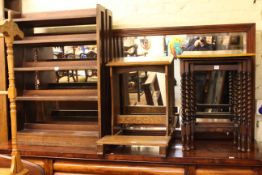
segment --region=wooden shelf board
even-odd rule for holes
[[[32,145],[53,146],[68,146],[83,147],[87,147],[90,145],[95,144],[99,136],[99,132],[97,131],[82,131],[62,130],[57,130],[37,129],[26,129],[18,132],[17,134],[18,144],[28,145]]]
[[[11,168],[0,168],[0,174],[3,175],[7,175],[11,174]]]
[[[26,123],[24,124],[24,128],[29,129],[48,130],[59,130],[76,131],[97,131],[99,130],[97,122],[87,122],[83,121],[80,123],[70,122],[64,123],[66,122],[57,122],[39,123]]]
[[[98,145],[128,145],[145,146],[168,146],[168,144],[171,138],[170,136],[136,136],[118,135],[113,135],[111,136],[106,136],[99,140],[97,142]]]
[[[193,55],[195,54],[191,55],[178,55],[177,58],[180,59],[200,59],[198,58],[205,59],[214,59],[229,58],[233,58],[250,57],[255,56],[255,53],[247,53],[231,54],[218,54],[212,53],[214,54],[209,54]]]
[[[83,96],[51,96],[47,97],[41,96],[19,96],[15,99],[18,101],[96,101],[98,100],[97,96],[85,96],[87,97]]]
[[[25,62],[23,65],[23,67],[17,67],[13,69],[16,71],[50,71],[67,70],[81,70],[92,69],[96,69],[97,67],[97,61],[95,60],[85,60],[69,61],[63,60],[65,61],[49,61],[31,62]]]
[[[26,13],[22,14],[20,18],[16,18],[13,20],[21,26],[34,27],[38,27],[55,26],[53,25],[60,26],[72,25],[91,24],[95,24],[96,22],[97,9],[95,8],[89,8],[91,9],[72,10],[62,11],[50,12]]]
[[[196,104],[197,107],[201,107],[212,108],[217,108],[230,107],[230,104],[201,104],[200,103]]]
[[[88,34],[76,34],[60,35],[56,35],[38,36],[28,36],[21,40],[16,40],[14,41],[14,45],[24,45],[41,44],[59,44],[64,43],[62,44],[79,43],[91,43],[95,44],[96,42],[96,34],[94,33]]]
[[[116,119],[118,124],[142,124],[157,125],[157,124],[161,125],[165,125],[167,122],[167,116],[165,115],[154,115],[150,114],[152,115],[118,115]]]
[[[224,119],[233,118],[234,116],[234,115],[228,112],[196,112],[196,117],[199,118],[204,118],[219,119]]]
[[[112,61],[107,64],[107,66],[114,67],[131,66],[145,66],[162,65],[168,65],[172,63],[173,59],[173,57],[166,57],[162,56],[164,57],[126,57],[116,58]]]
[[[22,96],[17,96],[16,99],[18,101],[97,101],[98,99],[97,94],[97,90],[95,89],[57,89],[53,90],[26,90],[24,91]]]

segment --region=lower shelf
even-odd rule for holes
[[[105,146],[108,145],[117,145],[132,146],[136,146],[159,147],[159,154],[161,157],[165,157],[167,154],[167,149],[169,145],[171,138],[170,136],[143,136],[131,135],[133,136],[127,135],[109,135],[111,136],[106,136],[101,139],[97,141],[97,153],[101,155],[103,155],[104,154],[106,150]]]
[[[169,141],[171,137],[169,136],[136,136],[118,135],[113,135],[111,136],[106,136],[101,139],[97,142],[97,144],[101,144],[116,145],[128,145],[145,146],[167,146]]]
[[[25,124],[25,129],[17,133],[18,144],[23,145],[29,145],[52,146],[66,146],[81,147],[85,147],[94,146],[99,136],[99,132],[97,127],[97,123],[92,123],[78,124],[74,123],[62,124],[55,123],[41,124],[35,124],[29,123]]]

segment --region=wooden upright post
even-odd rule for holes
[[[0,143],[7,142],[8,140],[8,135],[7,118],[7,101],[6,96],[2,96],[1,94],[0,99]],[[0,91],[2,91],[6,90],[6,74],[5,57],[4,38],[4,36],[2,35],[0,35]],[[4,0],[0,0],[0,20],[4,19]]]
[[[4,20],[0,22],[0,32],[3,33],[7,50],[7,55],[8,73],[9,85],[7,93],[8,93],[8,97],[10,102],[10,110],[11,124],[12,146],[12,155],[11,170],[11,174],[16,175],[22,175],[27,173],[29,171],[26,169],[24,169],[17,146],[17,129],[16,100],[16,92],[15,81],[14,68],[14,64],[13,47],[14,37],[17,36],[22,39],[24,36],[23,32],[18,28],[18,25],[13,22],[11,18],[11,12],[9,12],[8,16],[8,20]]]

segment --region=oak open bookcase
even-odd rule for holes
[[[102,130],[102,123],[107,121],[107,113],[108,89],[106,84],[108,77],[104,68],[110,53],[109,41],[112,24],[112,17],[111,12],[98,4],[95,8],[80,10],[25,14],[17,16],[14,20],[25,33],[24,39],[14,41],[14,59],[17,94],[18,134],[18,144],[25,145],[60,146],[87,147],[94,147],[99,136],[105,134],[106,125]],[[85,48],[90,48],[88,52],[83,51],[82,53],[76,52],[78,47]],[[65,48],[72,48],[71,53],[66,53]],[[59,48],[62,52],[55,53],[55,48]],[[78,31],[73,29],[78,27]]]

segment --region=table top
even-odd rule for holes
[[[140,57],[124,57],[116,58],[112,61],[107,64],[107,66],[111,67],[115,67],[132,66],[145,66],[162,65],[168,65],[172,63],[174,58],[172,56],[166,57],[168,56],[149,57],[146,57],[142,56]]]

